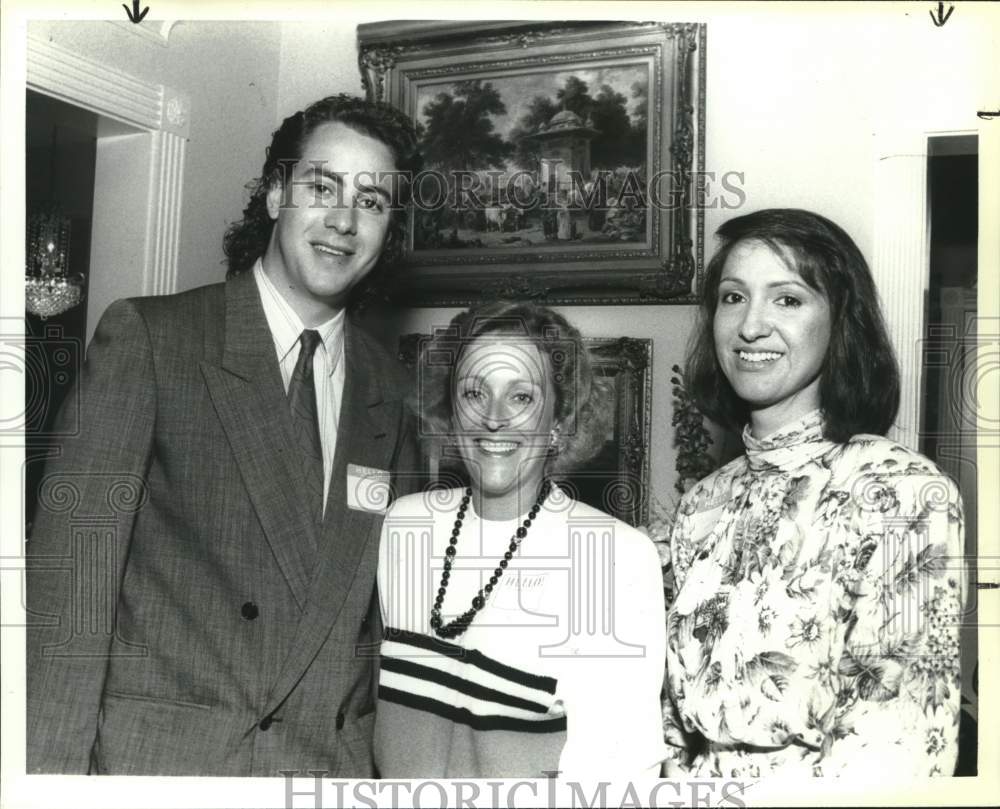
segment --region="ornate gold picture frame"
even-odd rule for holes
[[[467,305],[498,297],[544,300],[548,303],[691,303],[697,292],[703,257],[703,221],[696,178],[704,169],[704,87],[705,25],[684,23],[580,22],[431,23],[395,22],[359,26],[359,61],[367,94],[404,109],[418,125],[425,167],[412,181],[413,201],[402,265],[390,277],[390,295],[408,305]]]

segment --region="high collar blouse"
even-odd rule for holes
[[[904,775],[951,774],[956,760],[959,701],[958,623],[964,596],[961,498],[951,481],[923,456],[879,436],[860,435],[841,445],[824,439],[822,412],[816,411],[761,440],[744,430],[746,454],[699,482],[682,498],[670,540],[675,595],[668,611],[667,690],[664,714],[667,741],[675,747],[667,773],[722,777],[757,777],[771,773],[818,775],[885,771]]]

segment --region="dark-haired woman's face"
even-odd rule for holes
[[[760,437],[820,407],[819,382],[830,340],[831,316],[829,303],[823,294],[810,286],[769,246],[756,240],[734,246],[722,270],[713,327],[717,358],[724,373],[737,395],[749,405],[754,434]]]
[[[512,518],[525,511],[533,504],[544,473],[551,432],[554,426],[555,395],[547,362],[535,344],[527,339],[503,335],[484,335],[467,347],[459,360],[455,375],[453,423],[458,447],[483,506],[483,516],[494,519]]]

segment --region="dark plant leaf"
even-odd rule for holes
[[[858,677],[857,688],[860,698],[868,701],[881,702],[887,701],[898,696],[900,684],[904,670],[898,662],[884,659],[874,660],[869,658],[861,662],[863,670]]]
[[[769,674],[780,673],[788,673],[793,671],[799,666],[794,658],[784,653],[776,651],[769,651],[758,654],[749,661],[746,666],[748,672],[759,669]]]
[[[928,705],[937,708],[946,703],[949,699],[951,695],[951,690],[947,680],[943,677],[931,677],[927,686],[927,692],[926,699]]]
[[[924,547],[915,557],[910,553],[906,562],[894,580],[896,594],[903,594],[916,584],[921,576],[929,576],[935,578],[940,578],[945,574],[947,563],[947,548],[942,542]]]
[[[937,543],[927,546],[918,553],[917,558],[917,568],[920,573],[929,575],[935,578],[941,578],[944,574],[947,568],[947,563],[948,559],[947,548],[944,543]]]

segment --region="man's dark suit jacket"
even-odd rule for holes
[[[27,763],[29,772],[142,774],[277,775],[280,770],[325,770],[333,777],[367,777],[372,775],[373,667],[379,632],[372,608],[381,513],[347,508],[347,465],[405,472],[417,463],[413,431],[402,401],[405,379],[389,354],[349,320],[345,328],[346,375],[331,486],[322,529],[308,518],[303,469],[274,347],[252,272],[225,282],[176,295],[120,301],[108,308],[96,333],[70,407],[79,407],[80,434],[63,442],[61,456],[47,467],[28,551]]]

